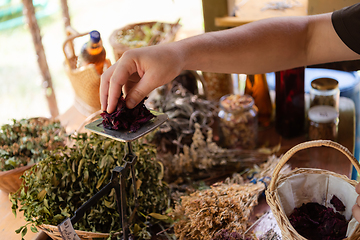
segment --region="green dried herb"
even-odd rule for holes
[[[32,118],[28,119],[14,120],[12,124],[6,124],[0,127],[0,169],[3,171],[10,170],[19,167],[38,162],[45,157],[45,150],[51,150],[63,145],[67,137],[65,133],[65,129],[61,126],[60,121],[43,118]]]
[[[23,175],[24,184],[17,194],[13,194],[11,198],[14,215],[16,210],[23,211],[25,219],[30,225],[39,225],[43,224],[58,225],[67,217],[72,217],[77,209],[94,195],[110,181],[111,171],[117,166],[123,166],[124,148],[124,143],[116,141],[94,134],[80,134],[74,137],[74,146],[62,148],[53,151],[43,160]],[[163,174],[161,165],[156,158],[156,152],[154,147],[143,143],[139,140],[132,143],[134,152],[138,154],[138,160],[135,166],[136,183],[138,190],[139,207],[137,211],[137,215],[130,224],[130,231],[140,239],[151,236],[147,229],[152,219],[148,214],[153,213],[161,214],[168,208],[169,200],[169,191],[167,185],[161,181]],[[116,206],[116,195],[114,189],[108,196],[104,196],[88,213],[74,225],[74,229],[93,232],[112,233],[122,231]],[[126,188],[128,207],[128,213],[132,212],[135,204],[131,176],[126,179]],[[28,227],[24,226],[19,232],[24,231]]]

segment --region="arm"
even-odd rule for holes
[[[102,109],[110,112],[114,111],[123,86],[126,94],[127,107],[132,108],[155,88],[171,81],[185,69],[227,73],[244,73],[248,74],[269,72],[287,69],[295,67],[328,62],[357,59],[359,55],[348,48],[337,35],[333,28],[331,20],[331,13],[313,16],[276,18],[262,20],[227,30],[207,33],[172,43],[130,50],[125,52],[121,58],[102,75],[100,90]]]

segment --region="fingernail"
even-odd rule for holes
[[[127,107],[131,109],[132,108],[134,108],[136,104],[135,100],[131,99],[127,99],[126,102]]]

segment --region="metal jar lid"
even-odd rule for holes
[[[314,122],[321,123],[327,123],[332,122],[338,118],[339,114],[337,110],[333,107],[325,105],[317,105],[319,106],[315,106],[309,109],[308,114],[309,119]]]
[[[336,88],[338,88],[338,84],[339,84],[337,80],[332,78],[316,78],[318,79],[314,79],[311,83],[312,88],[323,91],[326,90],[332,90]]]

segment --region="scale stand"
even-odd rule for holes
[[[120,217],[120,221],[123,232],[123,240],[129,240],[129,224],[134,218],[138,205],[137,191],[135,177],[135,171],[134,167],[137,161],[137,156],[132,151],[131,141],[133,141],[141,137],[154,130],[168,119],[168,115],[150,110],[156,116],[139,128],[136,132],[130,132],[126,130],[111,130],[107,129],[102,126],[102,119],[99,119],[85,126],[85,129],[87,129],[98,134],[114,139],[118,141],[126,142],[127,152],[123,159],[125,163],[124,167],[118,166],[113,169],[110,182],[92,197],[78,209],[76,210],[74,215],[71,219],[67,219],[57,226],[64,240],[71,239],[79,239],[72,227],[71,225],[75,224],[78,220],[82,218],[86,212],[104,196],[108,194],[114,187],[116,195],[117,207]],[[135,209],[132,211],[131,216],[127,220],[127,205],[126,196],[125,181],[130,171],[131,171],[135,200]],[[71,232],[67,232],[70,228]]]
[[[83,217],[87,210],[88,210],[100,200],[103,196],[108,195],[113,188],[115,189],[117,205],[118,212],[120,213],[120,221],[123,231],[123,239],[126,240],[129,238],[129,225],[127,217],[126,209],[127,205],[126,199],[125,180],[131,170],[135,199],[135,210],[131,213],[130,220],[133,218],[138,207],[138,202],[134,167],[137,161],[137,157],[132,151],[131,143],[127,141],[128,152],[123,159],[125,163],[124,167],[117,166],[113,169],[110,182],[85,203],[81,207],[76,210],[74,215],[71,219],[71,224],[73,225],[79,220]]]

